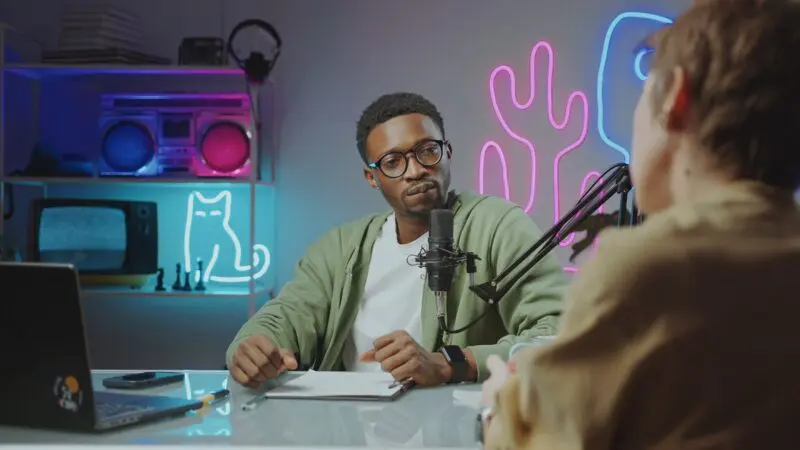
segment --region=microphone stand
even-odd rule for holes
[[[638,215],[635,209],[628,219],[627,208],[628,194],[632,188],[629,175],[628,165],[620,163],[613,166],[607,171],[608,175],[605,180],[597,185],[580,199],[577,204],[535,243],[502,272],[490,281],[477,285],[473,285],[469,288],[479,297],[491,305],[498,303],[519,280],[542,260],[571,232],[584,220],[590,216],[614,195],[620,194],[620,209],[618,226],[623,226],[627,223],[635,225]],[[533,257],[528,263],[524,262],[534,253]]]

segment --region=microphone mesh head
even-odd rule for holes
[[[447,209],[437,209],[431,211],[430,222],[430,236],[435,238],[444,239],[453,239],[453,214],[451,210]]]

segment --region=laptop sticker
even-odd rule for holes
[[[57,402],[60,407],[68,411],[77,412],[81,406],[83,397],[78,380],[72,375],[65,377],[57,377],[54,386],[54,393],[57,399]]]

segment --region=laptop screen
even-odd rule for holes
[[[0,329],[0,395],[10,407],[0,408],[0,423],[19,424],[58,422],[74,428],[93,418],[92,389],[77,276],[72,266],[19,263],[0,263],[0,281],[3,311]]]

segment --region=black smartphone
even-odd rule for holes
[[[103,379],[102,383],[106,388],[115,389],[140,389],[151,388],[184,381],[184,374],[180,372],[142,372],[138,373],[129,374]]]

